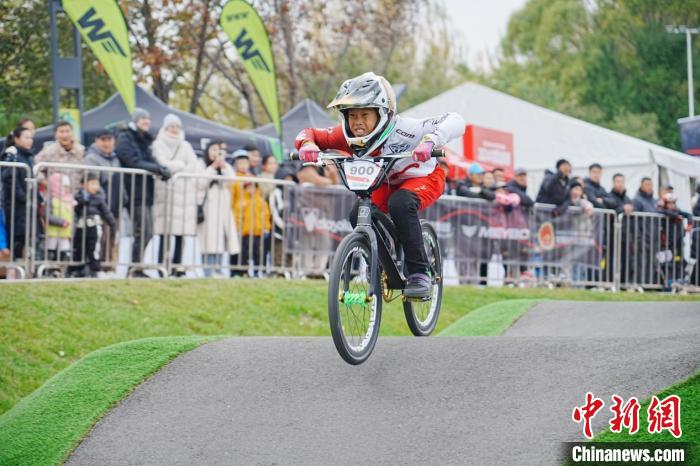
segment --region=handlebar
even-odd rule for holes
[[[319,154],[319,161],[326,160],[333,160],[352,159],[352,154],[343,155],[338,152],[329,151],[325,152],[321,151]],[[402,153],[382,155],[372,158],[376,160],[386,160],[406,158],[412,157],[412,152],[402,152]],[[433,148],[431,152],[431,157],[437,158],[446,156],[444,148],[440,147],[441,148]],[[298,153],[290,153],[290,159],[293,161],[300,161]]]

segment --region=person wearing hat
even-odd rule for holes
[[[552,216],[559,216],[565,213],[569,206],[581,207],[581,212],[589,216],[593,214],[593,204],[586,199],[584,193],[584,182],[579,178],[574,178],[569,185],[568,197],[552,211]]]
[[[170,171],[155,160],[151,148],[154,139],[149,132],[151,124],[150,113],[144,109],[137,107],[132,114],[132,118],[125,129],[120,132],[117,138],[116,153],[122,167],[140,169],[148,171],[164,180],[170,179]],[[127,207],[130,211],[130,218],[133,229],[132,264],[138,264],[142,262],[143,252],[151,239],[153,229],[152,210],[154,190],[154,176],[132,175],[125,175],[124,180],[124,186],[129,198]],[[133,276],[146,277],[141,268],[137,266]]]
[[[231,276],[239,276],[246,273],[251,259],[255,268],[255,274],[259,271],[262,264],[263,252],[263,235],[269,232],[271,227],[269,206],[263,197],[262,192],[256,184],[249,181],[237,181],[231,184],[231,205],[237,227],[241,235],[241,254],[230,255]],[[248,151],[242,149],[234,152],[234,168],[236,176],[243,177],[255,177],[250,171],[250,161]]]
[[[492,190],[484,187],[484,175],[485,171],[481,165],[475,162],[468,168],[468,177],[457,185],[456,194],[459,196],[484,199],[490,201],[494,200],[495,196]]]
[[[89,172],[84,175],[82,186],[75,196],[75,230],[73,240],[73,261],[82,262],[82,266],[72,270],[71,276],[88,277],[96,277],[100,269],[103,249],[97,247],[102,241],[104,225],[108,225],[111,231],[116,231],[116,221],[107,204],[105,193],[101,188],[99,176],[96,172]]]
[[[85,165],[108,168],[120,168],[121,164],[115,152],[115,139],[114,134],[111,130],[103,128],[96,133],[94,142],[88,148],[84,161]],[[127,199],[123,187],[120,191],[120,174],[108,171],[98,171],[100,184],[103,192],[110,193],[108,205],[114,217],[118,218],[122,207],[126,204]],[[107,223],[103,223],[102,228],[102,240],[101,249],[103,258],[112,261],[116,261],[116,231]]]
[[[155,181],[153,214],[154,220],[154,234],[160,236],[160,244],[158,258],[160,264],[164,263],[166,240],[166,234],[174,235],[174,241],[170,248],[173,253],[173,263],[175,267],[172,274],[179,277],[185,275],[185,270],[177,264],[182,264],[182,255],[185,236],[192,236],[196,235],[197,215],[197,205],[194,190],[196,180],[189,178],[181,178],[171,182],[171,194],[168,198],[168,184],[164,181]],[[167,168],[171,174],[181,173],[196,174],[200,166],[197,162],[197,157],[191,145],[186,139],[181,120],[177,115],[170,113],[165,116],[163,123],[153,144],[153,156],[157,163]]]
[[[517,194],[520,199],[520,206],[527,208],[533,206],[534,202],[527,193],[527,171],[523,168],[516,168],[514,171],[514,176],[506,185],[506,189],[513,194]]]
[[[536,199],[536,202],[556,205],[560,205],[567,200],[569,192],[569,184],[572,167],[568,160],[564,159],[559,159],[556,164],[556,172],[552,172],[547,170]]]

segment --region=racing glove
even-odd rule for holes
[[[412,157],[414,161],[419,162],[424,162],[428,161],[431,157],[431,152],[433,148],[434,144],[431,140],[424,138],[421,142],[413,151]]]
[[[320,150],[316,144],[312,143],[305,143],[299,150],[299,160],[305,163],[314,163],[318,162],[318,158]]]

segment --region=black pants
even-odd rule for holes
[[[422,231],[418,214],[421,200],[413,193],[404,189],[399,189],[390,196],[388,201],[389,213],[396,228],[397,236],[403,247],[406,269],[408,275],[416,273],[426,273],[428,269],[428,262],[423,243]],[[358,201],[350,212],[350,221],[354,228],[357,221]],[[373,204],[372,209],[372,215],[376,222],[378,216],[378,208]]]
[[[183,240],[183,236],[175,235],[173,259],[173,264],[181,264],[182,262]],[[164,235],[160,235],[160,240],[158,256],[158,262],[162,264],[164,261],[165,237]]]
[[[249,262],[252,257],[255,272],[257,272],[262,262],[263,251],[261,251],[261,236],[242,236],[241,241],[241,254],[230,255],[230,264],[232,267],[241,266],[247,267],[245,271],[231,269],[231,276],[240,276],[246,274]]]
[[[24,255],[25,239],[25,233],[20,235],[15,235],[13,239],[12,246],[12,250],[13,260],[19,260],[23,259]]]
[[[152,207],[147,205],[143,206],[139,205],[134,207],[132,219],[133,231],[132,262],[134,264],[139,264],[142,260],[143,253],[152,237],[153,233]]]
[[[99,245],[101,240],[102,234],[101,226],[90,226],[83,228],[76,228],[73,241],[73,260],[85,263],[85,268],[92,272],[98,272],[100,268],[101,257]]]

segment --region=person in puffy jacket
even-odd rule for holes
[[[515,169],[513,179],[506,184],[506,189],[510,192],[519,196],[520,200],[520,206],[527,208],[534,206],[534,202],[527,193],[527,171],[522,168]]]
[[[33,142],[33,131],[28,128],[18,127],[10,133],[5,142],[5,150],[1,159],[6,162],[12,162],[25,164],[27,168],[3,167],[1,171],[3,195],[2,202],[9,244],[13,260],[18,260],[22,258],[24,253],[26,234],[30,225],[27,216],[27,204],[29,200],[25,179],[32,176],[34,154],[32,150]]]
[[[78,276],[95,277],[101,266],[101,250],[98,246],[101,242],[103,231],[102,224],[108,224],[113,232],[116,227],[116,221],[107,203],[105,194],[100,185],[99,176],[95,173],[88,173],[85,177],[82,187],[75,196],[76,205],[75,210],[76,225],[73,246],[73,260],[85,263],[74,275]]]
[[[468,175],[466,179],[458,183],[456,189],[456,195],[470,198],[483,199],[489,201],[494,200],[495,196],[492,190],[488,188],[484,185],[484,179],[485,171],[478,162],[470,165],[468,171]]]
[[[584,179],[584,193],[588,201],[592,203],[595,208],[605,208],[605,200],[608,194],[606,190],[602,187],[600,183],[602,176],[602,168],[600,164],[596,163],[589,166],[589,176]]]
[[[568,199],[570,177],[572,168],[570,163],[565,159],[559,159],[556,164],[557,171],[554,173],[548,170],[545,173],[545,177],[540,187],[536,200],[536,202],[557,205],[559,205]]]
[[[119,133],[115,151],[122,167],[146,170],[166,181],[170,178],[170,171],[155,160],[152,154],[151,146],[153,142],[153,138],[149,132],[151,124],[150,114],[145,110],[137,107],[132,115],[132,120],[125,129]],[[127,208],[130,212],[134,240],[132,250],[132,263],[137,264],[141,262],[143,253],[153,234],[153,226],[152,209],[154,193],[154,182],[153,177],[140,175],[124,175],[124,182],[125,188],[129,197]],[[140,270],[132,275],[143,278],[147,276]]]

